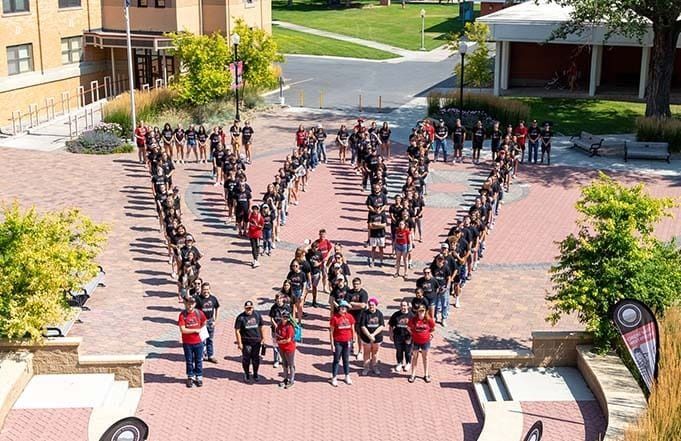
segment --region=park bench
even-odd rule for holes
[[[590,133],[582,131],[579,135],[572,136],[569,140],[573,143],[573,147],[589,152],[591,156],[599,155],[598,150],[602,147],[604,139],[596,136]]]
[[[105,273],[102,267],[100,266],[97,274],[81,288],[74,292],[73,290],[68,292],[69,297],[70,297],[68,301],[71,306],[76,306],[81,308],[85,308],[85,304],[94,292],[97,287],[104,286],[104,279]]]
[[[671,154],[670,153],[669,144],[665,142],[625,142],[624,159],[626,163],[630,158],[647,159],[662,159],[669,163]]]

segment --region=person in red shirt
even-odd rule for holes
[[[135,137],[136,145],[138,149],[138,159],[140,164],[144,164],[146,159],[145,156],[146,152],[145,148],[146,138],[147,131],[142,121],[137,123],[137,126],[134,132]]]
[[[516,138],[516,142],[521,151],[520,158],[520,162],[524,162],[524,154],[526,146],[526,139],[528,134],[528,130],[526,126],[525,127],[525,122],[521,120],[518,125],[514,130],[514,134]]]
[[[348,313],[349,304],[346,300],[341,300],[335,313],[330,320],[330,336],[331,348],[333,353],[332,376],[331,382],[332,386],[337,387],[337,377],[340,361],[342,360],[346,384],[351,385],[352,383],[349,370],[349,358],[350,348],[355,337],[355,320],[353,316]]]
[[[277,319],[275,331],[275,337],[282,360],[282,364],[284,377],[284,381],[279,383],[279,387],[288,389],[294,386],[295,380],[295,354],[296,344],[294,338],[295,334],[295,330],[288,316],[281,315]]]
[[[412,232],[406,225],[405,220],[400,220],[395,230],[395,239],[393,248],[394,248],[396,257],[395,264],[395,272],[394,277],[400,277],[400,269],[402,262],[404,266],[404,274],[403,276],[406,280],[408,267],[408,257],[412,242]]]
[[[431,145],[435,137],[435,129],[433,123],[429,120],[425,120],[424,130],[426,134],[428,149],[429,152],[431,148]]]
[[[187,374],[186,386],[190,389],[195,383],[198,388],[203,385],[202,377],[203,371],[202,367],[204,346],[202,338],[200,334],[202,328],[206,325],[207,319],[203,312],[195,308],[196,300],[192,297],[187,297],[184,301],[185,308],[180,314],[178,320],[178,325],[180,329],[184,354],[186,365],[186,376]]]
[[[296,147],[300,148],[304,146],[307,138],[307,132],[302,124],[301,124],[296,132],[295,136],[296,140]]]
[[[260,241],[263,235],[264,222],[264,218],[260,212],[259,205],[255,205],[251,208],[251,212],[248,219],[248,237],[250,241],[251,249],[253,258],[252,267],[255,268],[259,266],[258,258],[259,254]]]
[[[328,277],[328,273],[327,269],[329,260],[330,260],[331,252],[334,248],[334,246],[332,242],[326,238],[326,229],[320,229],[318,238],[315,242],[317,245],[317,250],[321,253],[322,257],[321,273],[322,289],[323,292],[327,292],[328,287],[327,282]]]
[[[408,327],[412,337],[413,347],[413,356],[411,368],[411,374],[408,381],[412,384],[415,380],[415,374],[420,352],[423,356],[424,374],[424,381],[429,384],[432,380],[429,373],[429,365],[428,354],[435,325],[433,318],[426,314],[426,306],[420,305],[416,311],[416,315],[409,320]]]

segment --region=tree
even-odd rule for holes
[[[551,311],[547,320],[555,324],[563,314],[576,313],[580,322],[585,324],[588,331],[593,332],[597,348],[606,349],[613,346],[617,339],[617,334],[608,317],[609,308],[620,299],[627,297],[640,300],[649,305],[658,315],[681,299],[681,252],[674,241],[663,242],[653,236],[655,226],[662,218],[671,216],[669,209],[678,205],[672,198],[654,198],[645,193],[643,184],[627,187],[602,174],[598,179],[582,189],[576,208],[581,216],[577,223],[579,230],[578,235],[571,234],[559,244],[560,254],[558,261],[550,270],[553,292],[547,295]]]
[[[107,227],[95,223],[75,209],[41,215],[33,209],[22,211],[16,203],[4,208],[1,218],[5,219],[0,225],[0,336],[8,338],[23,338],[27,334],[34,339],[39,339],[45,326],[62,322],[68,317],[70,310],[66,301],[66,291],[81,287],[96,274],[97,267],[93,260],[99,253],[106,239]]]
[[[181,69],[179,79],[174,85],[179,95],[179,99],[184,103],[195,105],[203,105],[217,98],[226,96],[230,93],[231,77],[228,65],[231,61],[230,47],[225,38],[216,32],[211,35],[196,35],[186,32],[169,34],[173,41],[173,53],[180,59]]]
[[[244,85],[256,91],[271,89],[277,86],[278,82],[278,76],[273,63],[283,61],[283,57],[278,53],[278,49],[276,43],[270,34],[259,28],[252,28],[247,25],[243,19],[237,19],[235,25],[234,31],[240,36],[240,42],[238,52],[238,58],[244,62]]]
[[[671,116],[670,102],[671,82],[673,73],[677,42],[681,31],[681,23],[678,19],[681,14],[681,0],[612,0],[605,2],[590,0],[550,0],[562,6],[573,8],[570,17],[570,21],[561,26],[552,36],[552,38],[563,38],[572,33],[581,34],[595,23],[603,23],[607,29],[606,40],[612,34],[619,34],[640,39],[652,26],[653,38],[653,45],[651,53],[651,67],[646,100],[645,116]]]
[[[465,64],[465,77],[466,83],[476,87],[486,87],[491,81],[492,77],[491,64],[489,56],[489,50],[487,46],[487,41],[489,34],[489,28],[486,24],[479,22],[469,22],[465,24],[463,35],[467,41],[476,42],[475,49],[471,54],[466,57]],[[459,46],[461,35],[450,39],[448,46],[451,51],[458,54]],[[461,80],[461,64],[457,64],[454,69],[454,73],[459,80]]]

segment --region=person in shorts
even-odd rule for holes
[[[138,150],[138,160],[140,164],[145,163],[146,157],[146,139],[147,131],[144,125],[143,121],[139,121],[136,128],[134,132],[136,145]]]
[[[232,151],[237,157],[240,156],[240,152],[241,134],[242,131],[239,125],[239,121],[234,119],[233,125],[229,128],[231,147],[232,145]]]
[[[472,160],[474,164],[478,164],[480,161],[480,156],[486,134],[486,133],[481,121],[477,121],[477,122],[472,132]]]
[[[302,304],[304,289],[306,282],[306,275],[302,270],[299,262],[294,260],[290,265],[290,270],[286,279],[290,282],[291,288],[291,295],[293,302],[294,313],[297,317],[298,322],[302,324],[303,313]]]
[[[385,232],[387,225],[387,215],[383,212],[371,214],[368,222],[369,234],[369,244],[371,248],[369,260],[369,266],[373,267],[376,261],[376,256],[377,250],[380,261],[379,265],[383,267],[385,240]]]
[[[378,366],[378,353],[383,339],[384,321],[384,317],[381,311],[377,308],[379,300],[375,297],[370,297],[367,303],[367,308],[361,314],[358,322],[359,336],[363,346],[363,366],[362,375],[366,375],[371,371],[376,375],[380,375],[380,370]]]
[[[410,376],[408,382],[414,383],[416,374],[416,370],[420,353],[423,359],[424,373],[424,382],[429,383],[432,381],[429,369],[429,360],[428,356],[435,327],[435,323],[432,317],[429,317],[424,306],[420,306],[417,310],[414,317],[409,320],[408,326],[413,344],[412,362]]]
[[[244,147],[245,156],[247,164],[251,164],[252,160],[252,142],[254,131],[250,123],[247,119],[244,123],[244,126],[241,130],[241,140]]]
[[[393,242],[393,246],[395,253],[395,270],[394,277],[400,277],[400,267],[404,264],[404,272],[403,276],[406,280],[408,267],[408,256],[412,242],[412,232],[406,225],[405,220],[399,220],[398,224],[395,230]]]
[[[544,164],[544,157],[546,154],[547,160],[547,164],[550,165],[551,140],[553,135],[549,122],[546,122],[542,131],[541,132],[541,163]]]
[[[463,162],[463,151],[464,143],[466,139],[466,131],[462,124],[461,120],[457,118],[454,129],[452,131],[452,138],[454,154],[453,162]]]

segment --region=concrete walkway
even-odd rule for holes
[[[444,46],[439,47],[431,51],[412,51],[381,43],[321,30],[310,28],[303,26],[286,22],[278,21],[273,21],[273,25],[277,25],[283,28],[295,31],[343,41],[380,50],[398,55],[400,58],[395,59],[383,60],[383,62],[390,63],[394,63],[408,61],[439,62],[445,60],[453,54]]]

